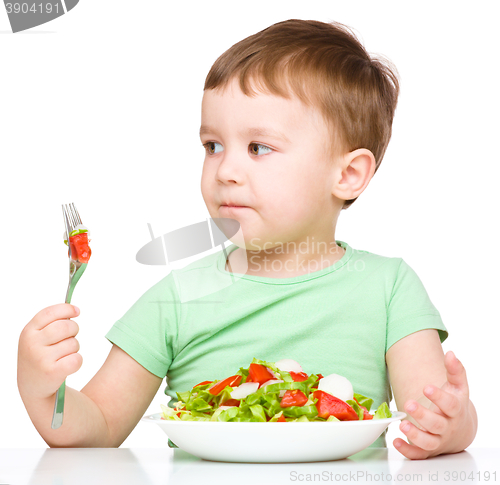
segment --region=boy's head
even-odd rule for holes
[[[245,204],[251,206],[264,202],[260,209],[264,211],[275,203],[273,210],[286,214],[297,200],[302,205],[315,204],[318,215],[308,207],[296,208],[296,216],[288,214],[283,223],[292,224],[305,218],[310,230],[316,232],[311,225],[322,214],[329,215],[349,207],[364,189],[380,164],[390,139],[399,89],[397,70],[388,62],[371,58],[353,34],[342,24],[300,20],[290,20],[276,24],[235,44],[217,59],[207,76],[204,88],[200,136],[207,151],[202,180],[202,192],[212,217],[245,218],[245,210],[230,210],[219,206],[225,202]],[[282,136],[248,131],[252,128],[264,128],[280,132]],[[288,191],[288,196],[280,192],[282,187]]]

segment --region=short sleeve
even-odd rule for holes
[[[150,372],[159,377],[164,378],[175,355],[174,352],[177,341],[178,322],[180,317],[180,310],[178,294],[175,280],[171,273],[147,290],[111,328],[105,336],[111,342],[119,347]]]
[[[441,318],[440,314],[431,301],[420,279],[413,269],[402,259],[399,267],[387,310],[386,352],[395,343],[399,340],[411,334],[424,329],[437,329],[441,343],[448,337],[448,332]]]

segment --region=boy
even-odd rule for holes
[[[462,451],[473,441],[477,427],[476,411],[468,396],[468,386],[464,368],[451,351],[444,357],[441,345],[449,333],[415,272],[400,258],[390,258],[351,248],[346,242],[335,240],[335,226],[341,210],[348,208],[365,189],[380,164],[388,144],[399,90],[398,78],[389,64],[371,58],[345,25],[292,19],[272,26],[234,45],[215,62],[205,81],[200,136],[206,152],[201,183],[203,197],[212,219],[231,218],[240,224],[229,250],[212,254],[166,276],[143,295],[105,335],[114,344],[102,368],[80,392],[67,386],[63,426],[56,430],[50,429],[55,393],[65,377],[82,366],[77,339],[78,325],[71,318],[79,315],[72,305],[60,304],[41,310],[23,330],[19,344],[18,383],[21,397],[36,428],[50,447],[73,446],[118,447],[139,422],[166,375],[171,406],[179,393],[204,380],[222,379],[254,358],[270,361],[289,358],[299,361],[306,372],[338,373],[350,379],[356,392],[372,397],[376,406],[395,397],[397,407],[410,415],[400,426],[410,443],[398,438],[393,443],[407,458],[416,459]],[[372,446],[386,446],[384,432]]]

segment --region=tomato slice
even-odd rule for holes
[[[235,387],[238,386],[243,376],[239,375],[235,375],[230,377],[229,377],[217,383],[210,388],[208,389],[209,393],[213,395],[217,395],[227,386]]]
[[[308,379],[308,375],[305,373],[304,372],[296,373],[292,371],[290,371],[290,374],[294,382],[300,382],[304,381]]]
[[[286,420],[284,416],[285,415],[282,415],[278,418],[277,422],[286,422]]]
[[[91,255],[91,250],[88,244],[88,233],[86,232],[69,237],[69,242],[71,250],[71,258],[76,261],[79,261],[83,263],[88,263],[89,259]]]
[[[360,419],[354,409],[345,402],[337,398],[326,392],[317,390],[318,391],[314,391],[313,396],[318,399],[316,405],[318,412],[318,416],[327,419],[331,414],[341,421],[358,420]]]
[[[229,399],[221,404],[224,406],[238,406],[238,408],[240,404],[240,400],[234,399]]]
[[[193,385],[193,390],[196,387],[212,383],[214,381],[204,381],[202,382],[201,382],[198,384],[194,386]]]
[[[274,379],[274,376],[269,372],[265,366],[258,364],[251,363],[249,367],[249,375],[253,382],[258,382],[260,385],[269,380]]]
[[[283,396],[282,401],[281,399],[280,405],[282,408],[294,406],[302,406],[306,403],[308,399],[306,395],[302,391],[298,390],[287,390]]]
[[[367,411],[365,407],[361,406],[363,410],[363,420],[368,420],[373,419],[373,415],[372,415]]]

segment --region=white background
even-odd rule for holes
[[[466,366],[472,400],[479,414],[479,430],[473,447],[495,446],[499,425],[495,415],[500,396],[498,385],[498,239],[499,121],[497,1],[471,2],[314,1],[191,2],[108,0],[82,0],[71,13],[24,33],[12,34],[5,10],[0,5],[0,103],[2,330],[0,341],[0,448],[47,447],[31,422],[18,393],[16,378],[18,337],[25,324],[43,307],[63,302],[67,283],[67,261],[62,239],[61,204],[74,201],[92,233],[92,260],[74,295],[72,302],[81,308],[79,339],[84,367],[67,379],[67,385],[79,390],[96,374],[112,346],[103,335],[148,288],[165,276],[174,267],[144,266],[135,261],[136,252],[150,239],[147,222],[157,235],[209,218],[199,189],[204,151],[198,137],[204,80],[214,60],[234,43],[277,22],[292,18],[339,21],[353,27],[369,53],[382,53],[395,63],[401,76],[401,92],[395,118],[392,139],[379,171],[357,202],[340,216],[336,237],[354,248],[403,259],[418,273],[450,332],[443,351],[453,350]],[[121,447],[167,447],[167,438],[160,429],[140,422]],[[164,382],[146,414],[158,412],[166,400]],[[390,427],[388,445],[401,434],[396,424]]]

